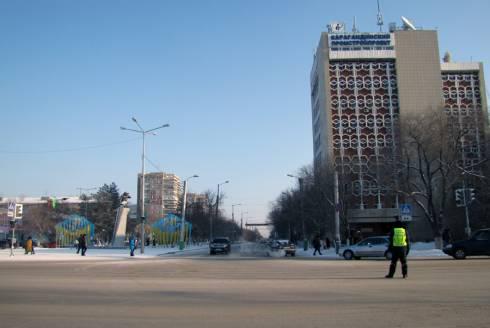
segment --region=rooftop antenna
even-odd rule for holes
[[[379,0],[377,0],[377,6],[378,10],[377,17],[377,24],[379,27],[381,33],[382,31],[383,21],[383,17],[381,11],[380,4]]]
[[[359,32],[358,28],[357,30],[356,21],[356,16],[354,16],[353,19],[353,23],[352,32],[355,33]]]

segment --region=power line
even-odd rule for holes
[[[129,139],[121,141],[110,143],[90,146],[86,146],[74,148],[61,149],[55,150],[50,150],[28,151],[16,151],[0,150],[0,153],[7,154],[39,154],[56,153],[71,152],[87,150],[107,147],[120,144],[127,143],[137,140],[141,139],[139,138],[131,138],[133,139]]]

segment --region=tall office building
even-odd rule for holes
[[[180,202],[181,189],[180,178],[174,174],[161,172],[145,173],[145,216],[149,224],[169,213],[177,213]],[[138,199],[141,198],[140,190],[141,182],[141,173],[138,176]],[[140,213],[140,209],[138,207],[138,213]]]
[[[445,109],[459,128],[468,129],[469,133],[464,139],[464,160],[473,163],[485,155],[484,142],[487,116],[482,63],[441,63],[436,31],[415,29],[412,25],[405,23],[403,29],[390,24],[390,32],[365,33],[356,31],[347,32],[343,23],[331,23],[328,32],[322,33],[315,55],[310,77],[314,158],[315,167],[331,166],[339,173],[347,211],[347,220],[351,228],[368,233],[384,233],[388,225],[398,213],[401,201],[396,194],[384,186],[397,184],[395,164],[400,156],[400,135],[403,130],[403,122],[407,117],[433,109]]]

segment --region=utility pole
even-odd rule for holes
[[[339,252],[341,239],[340,241],[340,211],[339,192],[339,188],[338,173],[336,170],[334,173],[334,191],[335,213],[335,244],[336,254],[340,253]]]
[[[217,187],[217,196],[215,212],[215,216],[216,220],[218,219],[219,211],[219,203],[220,191],[220,187],[221,185],[229,183],[229,180],[226,181],[218,184]],[[212,241],[213,237],[213,231],[212,220],[210,216],[210,242]]]

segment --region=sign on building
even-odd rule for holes
[[[344,33],[345,31],[345,23],[341,22],[333,21],[335,22],[331,22],[328,26],[328,29],[329,33]]]

